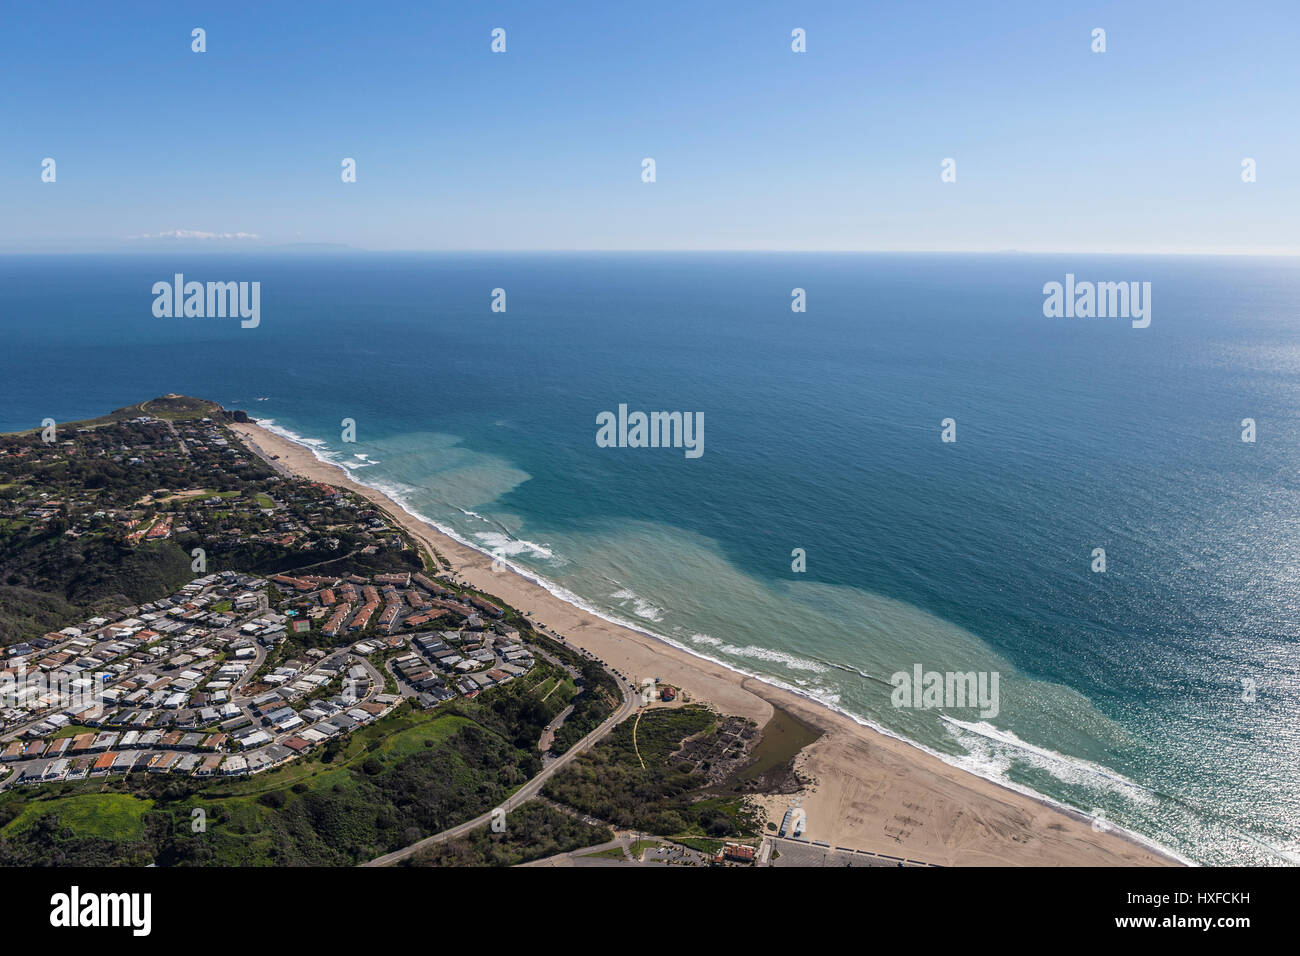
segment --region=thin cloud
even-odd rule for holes
[[[135,240],[146,239],[205,240],[257,240],[261,238],[258,234],[245,232],[225,233],[219,233],[196,230],[180,229],[176,229],[153,234],[146,234],[126,237]]]

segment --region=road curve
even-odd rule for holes
[[[625,699],[619,709],[565,753],[527,782],[500,805],[508,813],[537,794],[550,776],[608,735],[617,724],[631,715],[637,708],[639,697],[630,684],[616,676]],[[388,866],[408,857],[425,847],[462,836],[490,822],[494,809],[456,826],[360,865],[365,866]]]

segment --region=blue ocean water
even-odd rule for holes
[[[1048,256],[767,254],[175,255],[0,257],[0,429],[85,417],[169,391],[205,396],[270,422],[457,535],[538,575],[572,599],[705,655],[809,694],[976,772],[1095,814],[1205,864],[1300,861],[1300,669],[1297,665],[1300,571],[1300,266],[1285,259]],[[1091,280],[1152,282],[1152,325],[1136,330],[1124,319],[1044,319],[1042,286],[1069,273]],[[917,664],[934,671],[997,671],[1001,709],[987,720],[971,710],[907,710],[891,706],[889,676]],[[236,319],[155,319],[151,285],[178,272],[195,281],[261,281],[261,325],[243,330]],[[679,450],[598,448],[595,415],[618,408],[704,412],[706,453],[692,461]],[[340,442],[341,419],[356,420],[357,444]],[[940,442],[942,419],[956,419],[957,442]],[[794,287],[806,289],[807,313],[790,311]],[[507,312],[490,311],[492,289],[506,289]],[[1105,548],[1107,572],[1090,571],[1093,548]],[[806,549],[807,572],[792,572],[792,549]],[[1257,421],[1257,442],[1241,441],[1243,418]]]

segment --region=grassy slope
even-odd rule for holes
[[[61,865],[156,862],[166,865],[347,865],[369,859],[470,818],[497,804],[541,768],[535,745],[542,725],[563,705],[559,692],[541,706],[534,686],[554,679],[554,669],[539,663],[537,674],[489,692],[473,702],[458,701],[424,713],[404,708],[307,757],[254,777],[208,780],[141,774],[13,790],[0,797],[0,865],[23,865],[47,858]],[[588,839],[587,828],[550,823],[536,830],[542,850]],[[142,826],[98,828],[93,821],[136,818]],[[521,843],[494,855],[495,861],[530,852]],[[195,809],[201,810],[206,828],[194,833]]]

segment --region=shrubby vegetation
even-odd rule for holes
[[[16,642],[26,636],[63,628],[79,615],[79,608],[66,600],[62,595],[45,593],[18,586],[0,585],[0,646]]]
[[[93,609],[145,602],[176,591],[193,578],[188,555],[172,542],[151,543],[132,548],[123,542],[104,538],[87,538],[75,541],[53,534],[38,540],[0,535],[0,645],[68,625]]]
[[[614,837],[608,828],[592,826],[536,800],[531,800],[507,815],[505,832],[493,833],[489,826],[480,827],[467,836],[428,847],[403,863],[407,866],[510,866],[607,842]]]
[[[738,800],[705,799],[700,790],[707,783],[706,777],[673,759],[683,740],[694,735],[713,732],[718,724],[714,715],[704,707],[694,705],[676,709],[658,709],[645,712],[637,726],[635,748],[633,742],[633,719],[622,722],[608,737],[554,776],[543,789],[544,796],[621,827],[669,836],[694,833],[718,837],[733,834],[743,828],[743,811]]]
[[[620,697],[620,691],[616,680],[600,665],[590,659],[577,658],[576,662],[581,673],[580,684],[582,691],[574,701],[574,709],[557,731],[550,749],[552,755],[562,755],[598,726],[617,708]]]

